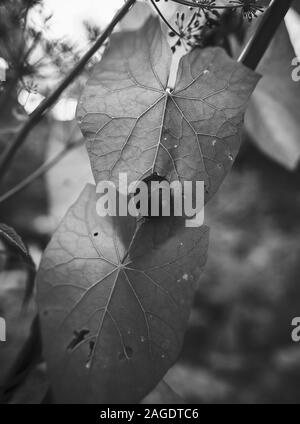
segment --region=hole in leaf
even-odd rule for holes
[[[119,360],[131,359],[133,355],[133,349],[131,347],[127,346],[125,346],[124,349],[124,351],[119,353]]]
[[[89,352],[88,359],[86,363],[86,368],[88,368],[89,369],[91,365],[91,360],[93,353],[95,345],[95,341],[93,340],[92,339],[89,343]]]
[[[68,351],[72,351],[75,347],[83,341],[90,332],[88,329],[83,329],[79,331],[76,330],[73,332],[74,336],[67,347],[67,349]]]
[[[92,235],[95,237],[96,237],[100,234],[97,232],[96,232]]]
[[[95,344],[95,341],[90,341],[89,344],[90,351],[89,355],[90,357],[93,352]]]

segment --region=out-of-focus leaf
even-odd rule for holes
[[[35,218],[46,214],[48,206],[47,201],[47,193],[45,188],[44,177],[41,177],[36,180],[28,187],[13,197],[1,203],[0,208],[0,221],[4,221],[10,226],[14,227],[24,238],[40,243],[40,236],[36,231],[35,222]],[[26,143],[20,148],[15,157],[6,176],[1,183],[0,190],[0,194],[4,194],[22,181],[39,167],[45,160],[45,152],[49,134],[49,121],[44,119],[38,126],[34,128],[30,134]],[[0,155],[6,147],[16,136],[22,124],[22,120],[27,119],[23,111],[10,105],[12,108],[8,116],[0,113]]]
[[[78,403],[139,402],[156,386],[179,355],[194,293],[206,258],[208,242],[208,227],[186,229],[182,220],[168,219],[148,220],[138,224],[134,218],[100,218],[96,213],[95,186],[87,186],[78,201],[70,210],[61,224],[45,252],[37,278],[39,306],[45,355],[56,402]]]
[[[258,69],[263,76],[251,100],[246,116],[246,126],[252,138],[260,148],[272,158],[289,169],[295,169],[299,161],[300,155],[300,142],[299,138],[300,126],[300,87],[299,83],[294,82],[292,78],[292,59],[296,56],[290,41],[285,25],[282,24],[277,33],[261,64]]]
[[[16,395],[17,391],[21,395],[24,385],[26,388],[30,386],[27,381],[31,379],[31,374],[35,375],[36,368],[42,361],[42,350],[40,328],[38,317],[36,315],[32,322],[29,334],[24,344],[20,350],[16,358],[3,386],[3,399],[5,403],[16,402]],[[33,398],[31,403],[36,403]]]
[[[94,179],[91,171],[89,159],[84,144],[75,149],[73,149],[52,168],[48,171],[45,177],[46,186],[49,202],[49,216],[43,218],[39,223],[44,230],[52,234],[55,230],[71,205],[75,202],[83,189],[89,183],[94,183]],[[49,159],[55,156],[64,149],[66,142],[74,142],[83,137],[75,121],[57,121],[52,123],[50,135],[51,140],[46,151],[46,157]]]
[[[32,298],[29,301],[26,308],[23,308],[24,288],[26,282],[27,276],[24,271],[17,271],[1,271],[0,276],[0,316],[5,318],[7,325],[6,343],[0,343],[0,404],[4,396],[6,399],[6,390],[13,381],[9,378],[16,375],[14,373],[16,362],[19,362],[20,354],[28,339],[32,322],[36,313],[36,308]]]
[[[140,31],[123,33],[114,35],[102,60],[96,67],[84,91],[78,106],[77,117],[83,133],[88,140],[87,144],[93,171],[96,182],[105,179],[111,180],[118,186],[119,172],[126,172],[129,183],[147,176],[154,172],[166,176],[168,180],[192,181],[199,180],[204,181],[206,186],[206,200],[213,196],[229,171],[239,150],[244,113],[250,96],[258,80],[259,76],[228,57],[224,51],[218,48],[195,50],[183,57],[180,63],[174,91],[170,92],[167,86],[171,61],[171,51],[161,31],[159,22],[152,17]]]
[[[33,292],[34,288],[34,281],[36,269],[33,261],[27,248],[23,242],[21,238],[14,229],[6,225],[7,224],[0,223],[0,239],[6,244],[10,251],[17,255],[22,261],[22,263],[26,263],[27,278],[24,302],[27,303]]]
[[[183,399],[163,380],[142,402],[144,404],[183,404],[185,403]]]
[[[300,13],[296,13],[298,12],[291,8],[286,16],[285,21],[290,38],[290,39],[295,51],[295,55],[299,58],[300,58]]]
[[[46,368],[45,363],[40,363],[30,370],[29,374],[27,375],[22,384],[15,389],[8,403],[11,404],[42,404],[49,388],[49,383],[47,377]]]
[[[293,6],[293,7],[300,15],[300,5],[299,1],[294,1]]]
[[[37,357],[41,358],[41,352],[40,337],[37,320],[37,317],[31,325],[31,329],[27,339],[22,341],[19,346],[15,346],[15,350],[14,355],[9,354],[7,355],[4,348],[3,358],[9,357],[9,361],[2,361],[3,366],[7,369],[2,379],[0,379],[0,404],[3,400],[6,404],[13,396],[15,392],[27,377],[34,364],[36,364]],[[17,318],[30,322],[32,312],[30,306],[29,302],[34,289],[35,269],[34,263],[26,246],[14,229],[4,224],[0,223],[0,240],[2,240],[7,251],[7,257],[10,259],[17,257],[17,261],[13,259],[13,269],[18,268],[24,264],[27,266],[23,273],[25,280],[25,286],[23,303],[28,307]],[[4,314],[9,324],[8,345],[12,345],[11,338],[16,336],[10,327],[14,324],[15,316],[8,315],[8,308],[5,307],[4,296],[10,297],[10,290],[14,293],[14,306],[11,311],[14,313],[21,303],[19,298],[15,294],[19,292],[14,290],[15,282],[12,277],[18,275],[11,271],[6,274],[12,276],[9,281],[12,281],[8,290],[1,287],[0,296],[0,315]],[[5,286],[4,272],[0,269],[2,282]],[[6,347],[9,353],[10,347]]]

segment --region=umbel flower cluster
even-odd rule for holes
[[[227,13],[238,14],[244,19],[246,19],[250,22],[265,10],[260,0],[230,0],[227,4],[219,3],[215,0],[150,0],[153,5],[161,17],[168,26],[170,30],[169,35],[177,39],[172,48],[174,53],[176,48],[182,45],[187,48],[195,46],[201,46],[202,38],[202,32],[207,29],[211,29],[220,25],[221,18],[222,14]],[[188,7],[193,13],[189,13],[188,20],[185,12],[177,13],[175,22],[168,22],[161,12],[158,4],[163,1],[165,2],[174,2]]]

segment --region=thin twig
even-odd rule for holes
[[[82,145],[84,141],[82,139],[73,143],[69,143],[58,153],[52,158],[46,162],[38,168],[31,174],[21,182],[11,189],[4,194],[0,196],[0,204],[6,201],[14,196],[29,186],[37,179],[48,172],[51,169],[60,162],[60,160],[64,158],[70,151]]]
[[[278,28],[292,4],[294,0],[273,0],[265,12],[257,29],[237,61],[242,63],[249,68],[255,70],[271,42]]]
[[[111,34],[115,27],[126,14],[137,0],[127,0],[121,9],[117,13],[95,43],[83,57],[70,73],[60,84],[53,93],[38,106],[30,116],[27,122],[26,122],[13,142],[9,144],[0,158],[0,182],[9,168],[11,162],[20,147],[24,142],[31,131],[41,120],[45,114],[56,102],[64,91],[84,69],[86,65],[92,57],[104,43]]]

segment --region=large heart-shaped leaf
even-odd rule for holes
[[[194,292],[205,262],[208,243],[208,231],[206,227],[188,229],[184,227],[184,220],[168,218],[149,220],[139,223],[133,218],[100,218],[96,212],[95,186],[87,186],[79,199],[69,211],[51,241],[44,255],[37,279],[38,299],[44,344],[44,352],[56,402],[86,403],[125,402],[138,402],[156,386],[170,367],[176,360],[180,351]]]
[[[129,183],[156,172],[172,180],[204,181],[206,188],[206,200],[214,194],[230,169],[239,149],[244,112],[250,95],[258,80],[259,76],[228,57],[222,49],[216,48],[201,50],[197,49],[182,58],[179,67],[175,88],[172,92],[167,88],[172,54],[157,19],[151,17],[143,28],[136,32],[126,32],[113,35],[109,46],[100,63],[96,66],[79,102],[77,117],[80,126],[88,141],[87,145],[96,182],[103,180],[111,180],[118,185],[119,172],[127,172]]]

